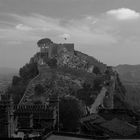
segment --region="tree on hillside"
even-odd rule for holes
[[[6,94],[11,95],[12,95],[12,96],[14,103],[14,104],[18,104],[21,99],[22,98],[26,88],[26,86],[22,84],[19,84],[15,85],[13,87],[13,85],[7,89],[7,90]]]
[[[21,82],[21,78],[17,76],[13,76],[12,81],[12,86],[14,86],[20,83]]]
[[[77,130],[79,123],[81,117],[83,113],[82,110],[82,108],[81,108],[79,100],[72,96],[66,96],[68,97],[63,97],[60,101],[60,123],[62,124],[62,128],[60,128],[64,130],[63,131],[73,132],[77,131]]]
[[[94,101],[97,94],[98,93],[94,91],[92,87],[88,84],[84,83],[83,86],[83,88],[78,90],[76,94],[76,97],[80,100],[82,100],[85,104],[86,106],[90,106]]]
[[[100,78],[95,78],[94,81],[93,86],[93,90],[96,91],[100,92],[101,89],[104,81],[104,79]]]
[[[21,68],[20,67],[19,73],[20,77],[24,80],[28,80],[34,78],[37,74],[38,76],[39,71],[38,73],[37,63],[31,63],[27,64]]]
[[[93,70],[93,73],[97,74],[101,74],[100,70],[96,65]]]
[[[48,61],[48,65],[52,68],[56,68],[57,66],[57,61],[55,57],[53,58]]]
[[[38,95],[36,96],[40,95],[45,92],[45,91],[44,87],[40,84],[37,84],[35,87],[34,92],[35,90],[35,95]]]
[[[38,72],[37,63],[30,63],[25,65],[21,68],[20,68],[19,72],[19,76],[15,76],[13,77],[11,87],[8,88],[7,93],[7,94],[11,95],[11,93],[15,104],[18,104],[21,99],[22,98],[28,84],[31,79],[38,75]]]

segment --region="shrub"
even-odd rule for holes
[[[97,74],[101,74],[100,70],[96,65],[93,70],[93,73]]]
[[[20,67],[19,73],[20,77],[24,80],[26,80],[24,81],[34,78],[37,74],[38,76],[39,71],[38,73],[37,63],[30,63],[28,64],[27,64],[21,68]]]
[[[34,91],[35,89],[35,95],[40,95],[45,92],[45,91],[44,87],[40,84],[38,84],[36,85]]]
[[[65,131],[73,132],[77,130],[81,116],[82,116],[82,110],[80,105],[79,100],[72,96],[67,96],[69,97],[63,97],[60,102],[60,123],[61,123],[63,127],[62,129]]]

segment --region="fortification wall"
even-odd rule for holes
[[[56,43],[52,44],[49,46],[49,51],[48,49],[49,54],[49,58],[53,58],[53,57],[57,56],[63,52],[67,51],[68,52],[72,53],[73,55],[74,51],[74,44],[54,44]]]

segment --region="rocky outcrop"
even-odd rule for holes
[[[41,104],[42,103],[45,104],[47,100],[49,100],[51,96],[55,96],[60,95],[58,96],[62,97],[66,95],[75,95],[78,90],[82,88],[83,84],[85,83],[91,86],[91,88],[94,84],[94,80],[96,79],[96,80],[100,79],[101,83],[102,84],[110,83],[112,75],[114,75],[114,73],[112,69],[106,66],[106,65],[92,57],[78,51],[74,50],[74,44],[57,44],[53,43],[50,39],[45,39],[38,41],[38,46],[39,46],[41,50],[31,58],[30,63],[37,63],[38,65],[39,75],[38,75],[30,81],[25,92],[23,97],[19,104],[34,104],[34,100],[35,101],[39,100]],[[43,88],[44,92],[36,96],[35,91],[36,93],[35,88],[39,83]],[[97,68],[98,68],[99,73],[94,73],[95,66]],[[125,95],[121,92],[117,94],[121,94],[121,96],[120,97]],[[114,92],[114,90],[112,94],[116,94]],[[114,100],[113,96],[111,99]],[[115,90],[115,85],[113,89]],[[111,101],[111,105],[112,103],[114,101]],[[100,85],[101,86],[103,87],[103,85]]]

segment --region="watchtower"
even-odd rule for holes
[[[46,38],[42,39],[37,42],[38,47],[40,48],[40,52],[43,53],[48,53],[51,43],[52,45],[53,43],[50,39]]]

